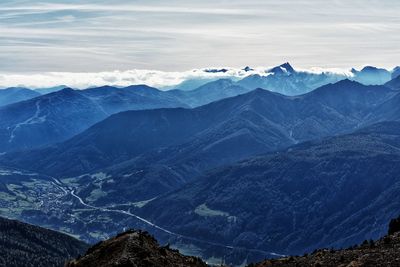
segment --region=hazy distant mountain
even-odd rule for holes
[[[30,100],[17,103],[0,108],[0,152],[33,148],[62,141],[75,135],[86,129],[90,126],[114,113],[127,110],[159,108],[160,107],[169,107],[186,106],[178,100],[164,94],[159,90],[145,86],[133,86],[125,88],[105,87],[94,88],[80,91],[67,88],[59,91],[41,96]]]
[[[391,74],[388,70],[371,66],[367,66],[362,69],[362,70],[358,71],[354,69],[352,69],[352,74],[353,72],[354,76],[352,79],[366,85],[381,85],[386,83],[391,80]]]
[[[29,89],[17,87],[11,87],[13,88],[0,89],[0,106],[3,106],[15,103],[21,101],[30,99],[41,95],[39,93]]]
[[[262,76],[258,74],[251,75],[238,82],[238,85],[251,89],[261,88],[286,95],[300,95],[312,91],[312,90],[324,85],[342,80],[347,76],[330,73],[316,73],[297,71],[288,63],[286,63],[266,71],[266,74]]]
[[[64,85],[60,85],[58,86],[51,87],[45,88],[39,88],[35,89],[35,91],[40,93],[41,94],[46,94],[55,92],[60,91],[63,89],[64,89],[69,87]]]
[[[167,91],[166,94],[170,94],[191,107],[196,107],[229,97],[235,96],[252,91],[247,88],[240,86],[236,83],[229,79],[221,79],[204,84],[196,89],[188,91],[175,90]]]
[[[39,267],[47,267],[52,266],[57,267],[63,267],[65,262],[70,259],[74,258],[85,252],[89,246],[83,242],[64,234],[39,227],[8,219],[0,218],[0,261],[2,266],[13,267],[28,267],[32,266]]]
[[[290,255],[311,251],[319,247],[341,247],[358,243],[365,239],[381,237],[387,230],[387,222],[400,212],[399,190],[400,186],[397,176],[400,170],[400,124],[396,122],[388,122],[369,127],[352,134],[302,144],[283,151],[251,159],[214,171],[176,191],[151,201],[140,210],[141,214],[155,223],[187,236],[200,236],[204,239],[234,246],[239,246]]]
[[[188,79],[184,81],[177,85],[164,87],[161,89],[166,90],[170,90],[175,89],[173,90],[189,91],[193,90],[208,83],[218,80],[218,78],[191,78],[193,79]]]

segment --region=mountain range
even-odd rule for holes
[[[24,150],[51,144],[65,140],[81,132],[90,126],[114,113],[126,110],[135,109],[147,109],[163,107],[168,107],[185,106],[177,100],[163,94],[159,90],[145,86],[132,86],[126,88],[104,87],[94,88],[80,91],[67,88],[10,105],[0,107],[0,152],[6,152],[16,150]]]
[[[12,88],[0,90],[0,117],[2,121],[0,125],[0,153],[19,150],[24,150],[48,145],[63,141],[81,132],[96,123],[115,113],[128,110],[141,110],[158,108],[181,107],[189,107],[193,108],[226,98],[235,96],[249,92],[257,88],[261,88],[290,96],[303,94],[330,83],[345,79],[346,75],[337,75],[329,72],[313,73],[302,71],[297,71],[288,63],[286,63],[266,71],[265,75],[254,74],[238,81],[234,81],[230,79],[222,79],[210,82],[192,90],[175,90],[163,91],[143,85],[133,86],[122,88],[107,86],[91,88],[84,90],[74,90],[61,86],[39,90],[31,90],[23,88]],[[353,70],[351,79],[366,84],[386,85],[392,88],[398,88],[398,80],[389,81],[391,75],[389,71],[372,67],[366,67],[359,71]]]
[[[258,68],[256,70],[248,66],[240,70],[227,68],[217,69],[203,69],[201,71],[207,74],[215,74],[215,77],[206,75],[205,77],[190,78],[175,86],[164,87],[165,90],[176,89],[187,91],[193,90],[208,83],[222,78],[231,80],[241,86],[251,90],[256,88],[260,88],[288,95],[294,95],[303,94],[315,89],[326,84],[335,82],[345,79],[350,79],[368,85],[381,85],[398,76],[399,71],[398,67],[391,70],[370,66],[366,66],[359,70],[353,68],[349,71],[311,70],[297,70],[288,62],[275,67],[263,69]]]
[[[108,189],[105,198],[97,201],[110,201],[113,195],[121,201],[136,201],[152,198],[162,193],[175,189],[192,180],[208,169],[232,163],[255,155],[285,148],[306,141],[351,132],[366,125],[386,120],[397,120],[400,97],[398,91],[382,86],[367,86],[347,80],[327,85],[305,95],[290,97],[259,89],[245,94],[211,103],[194,109],[179,108],[130,111],[115,114],[66,141],[40,149],[6,154],[0,157],[0,162],[5,166],[24,169],[59,177],[78,177],[76,182],[86,184],[91,182],[83,174],[103,172],[109,174],[111,179],[117,178],[119,183]],[[86,190],[86,194],[92,193]]]
[[[219,79],[189,91],[175,90],[163,91],[143,85],[122,88],[107,86],[82,90],[64,89],[0,107],[0,174],[1,214],[75,234],[86,241],[98,241],[130,227],[140,227],[151,231],[159,238],[207,259],[220,259],[223,255],[229,263],[238,264],[246,258],[252,261],[275,255],[301,254],[319,247],[331,246],[338,248],[381,236],[389,219],[400,212],[397,204],[400,139],[400,94],[397,77],[387,82],[387,71],[375,68],[365,68],[349,79],[338,79],[325,73],[325,78],[297,71],[287,63],[272,69],[256,83],[246,86],[246,80]],[[302,87],[294,96],[266,90],[280,83],[282,91]],[[367,85],[354,81],[354,76],[366,82],[379,80],[379,85]],[[263,89],[250,87],[266,82]]]

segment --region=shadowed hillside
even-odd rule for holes
[[[0,218],[0,266],[15,267],[59,267],[63,266],[66,260],[76,257],[80,254],[84,253],[88,245],[69,236],[64,234],[39,227],[8,219]]]
[[[400,232],[399,224],[400,218],[391,220],[389,227],[388,235],[376,241],[370,240],[365,240],[362,244],[350,247],[350,248],[341,250],[325,249],[316,249],[313,253],[305,255],[301,257],[288,257],[279,259],[269,260],[256,264],[251,264],[247,267],[284,267],[307,266],[324,266],[328,267],[347,266],[357,267],[366,266],[400,266]]]

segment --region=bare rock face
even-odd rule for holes
[[[178,250],[174,250],[167,247],[160,247],[156,240],[146,232],[130,230],[115,237],[97,244],[90,248],[85,255],[66,264],[66,267],[106,267],[110,266],[117,267],[157,267],[161,266],[168,267],[206,267],[207,265],[200,258],[185,256],[181,255]]]

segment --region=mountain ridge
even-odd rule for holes
[[[385,107],[387,98],[394,101],[389,107],[396,104],[397,94],[386,87],[376,86],[366,86],[350,81],[343,81],[336,84],[326,85],[306,95],[291,97],[260,89],[241,95],[208,104],[195,109],[187,109],[181,108],[123,112],[116,114],[93,126],[84,132],[62,143],[38,150],[27,151],[23,153],[9,153],[0,157],[0,163],[10,167],[22,167],[50,175],[74,177],[85,174],[99,172],[112,173],[112,177],[119,177],[123,192],[130,188],[142,192],[136,195],[136,200],[152,198],[165,190],[169,191],[196,177],[208,169],[228,164],[259,154],[281,149],[302,142],[352,131],[366,124],[372,124],[387,115]],[[133,184],[131,178],[121,178],[136,172],[142,173]],[[381,111],[381,118],[374,113],[375,109]],[[155,178],[162,174],[164,178],[163,182]],[[395,119],[399,117],[394,113],[389,117]],[[142,184],[135,189],[131,188],[137,183]],[[81,180],[86,183],[86,175]],[[120,199],[121,194],[113,194]]]
[[[0,107],[12,104],[29,99],[40,96],[41,94],[33,90],[27,89],[28,88],[16,87],[10,87],[12,88],[0,89]]]

